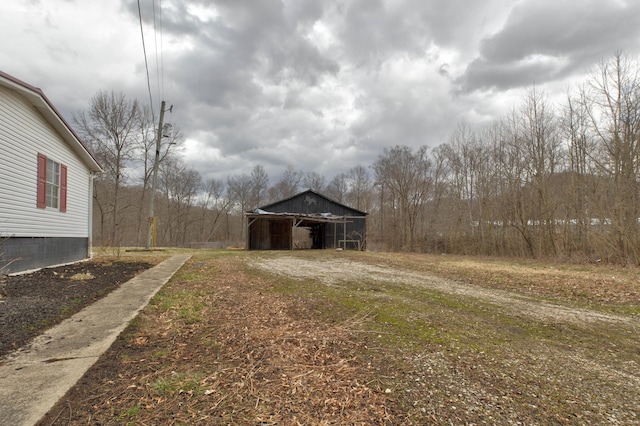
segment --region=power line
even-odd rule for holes
[[[148,90],[150,102],[150,106],[152,115],[152,121],[155,122],[155,116],[154,112],[152,96],[150,82],[149,69],[147,57],[145,41],[143,27],[141,11],[140,0],[138,0],[137,3],[139,15],[139,21],[141,33],[142,43],[145,62],[146,73]]]
[[[162,26],[162,0],[160,0],[160,57],[160,84],[162,88],[162,99],[164,99],[164,43],[163,45],[164,39],[164,32]]]
[[[155,51],[156,73],[156,83],[158,92],[158,96],[160,96],[163,100],[163,94],[160,90],[160,68],[159,64],[158,45],[158,32],[156,19],[156,15],[155,0],[152,0],[153,21],[154,27],[154,39]]]

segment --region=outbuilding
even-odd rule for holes
[[[99,164],[71,127],[40,89],[0,71],[0,275],[77,261],[90,257],[91,252],[92,200],[93,176],[102,170]]]
[[[308,190],[291,197],[271,204],[266,205],[245,213],[247,221],[247,239],[246,246],[248,250],[282,250],[305,249],[329,249],[336,248],[362,250],[366,249],[366,219],[367,213],[342,204],[312,190]]]

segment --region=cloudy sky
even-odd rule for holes
[[[396,145],[433,146],[446,142],[460,120],[478,126],[496,119],[518,103],[523,92],[534,84],[554,99],[561,99],[569,87],[577,85],[598,61],[622,50],[636,57],[640,51],[640,0],[140,0],[150,77],[151,97],[157,118],[161,99],[174,106],[165,119],[181,129],[185,137],[184,160],[206,178],[248,173],[258,163],[265,167],[273,183],[287,166],[332,177],[355,166],[372,164],[385,147]],[[43,90],[70,123],[73,115],[87,108],[92,96],[99,90],[122,92],[147,104],[150,100],[136,0],[13,0],[0,3],[0,69]]]

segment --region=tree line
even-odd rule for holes
[[[157,245],[186,246],[193,242],[222,242],[241,246],[244,242],[243,212],[293,195],[305,189],[313,189],[341,203],[369,213],[367,237],[369,249],[504,256],[518,256],[640,265],[640,82],[637,58],[618,53],[598,63],[587,80],[567,93],[565,101],[553,105],[546,93],[533,85],[505,117],[477,129],[461,122],[447,141],[433,148],[389,144],[371,165],[357,165],[327,181],[323,175],[288,167],[273,186],[263,166],[257,164],[250,172],[221,179],[205,180],[179,158],[182,136],[178,128],[162,145],[156,213],[158,218]],[[121,94],[98,92],[91,101],[90,108],[74,119],[79,131],[106,170],[95,182],[94,242],[99,245],[143,245],[149,223],[150,178],[155,147],[155,132],[150,111],[136,101],[129,101]]]

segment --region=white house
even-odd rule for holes
[[[93,175],[101,171],[101,167],[70,126],[47,98],[41,90],[0,71],[0,275],[81,260],[89,257],[91,252],[92,197]]]

